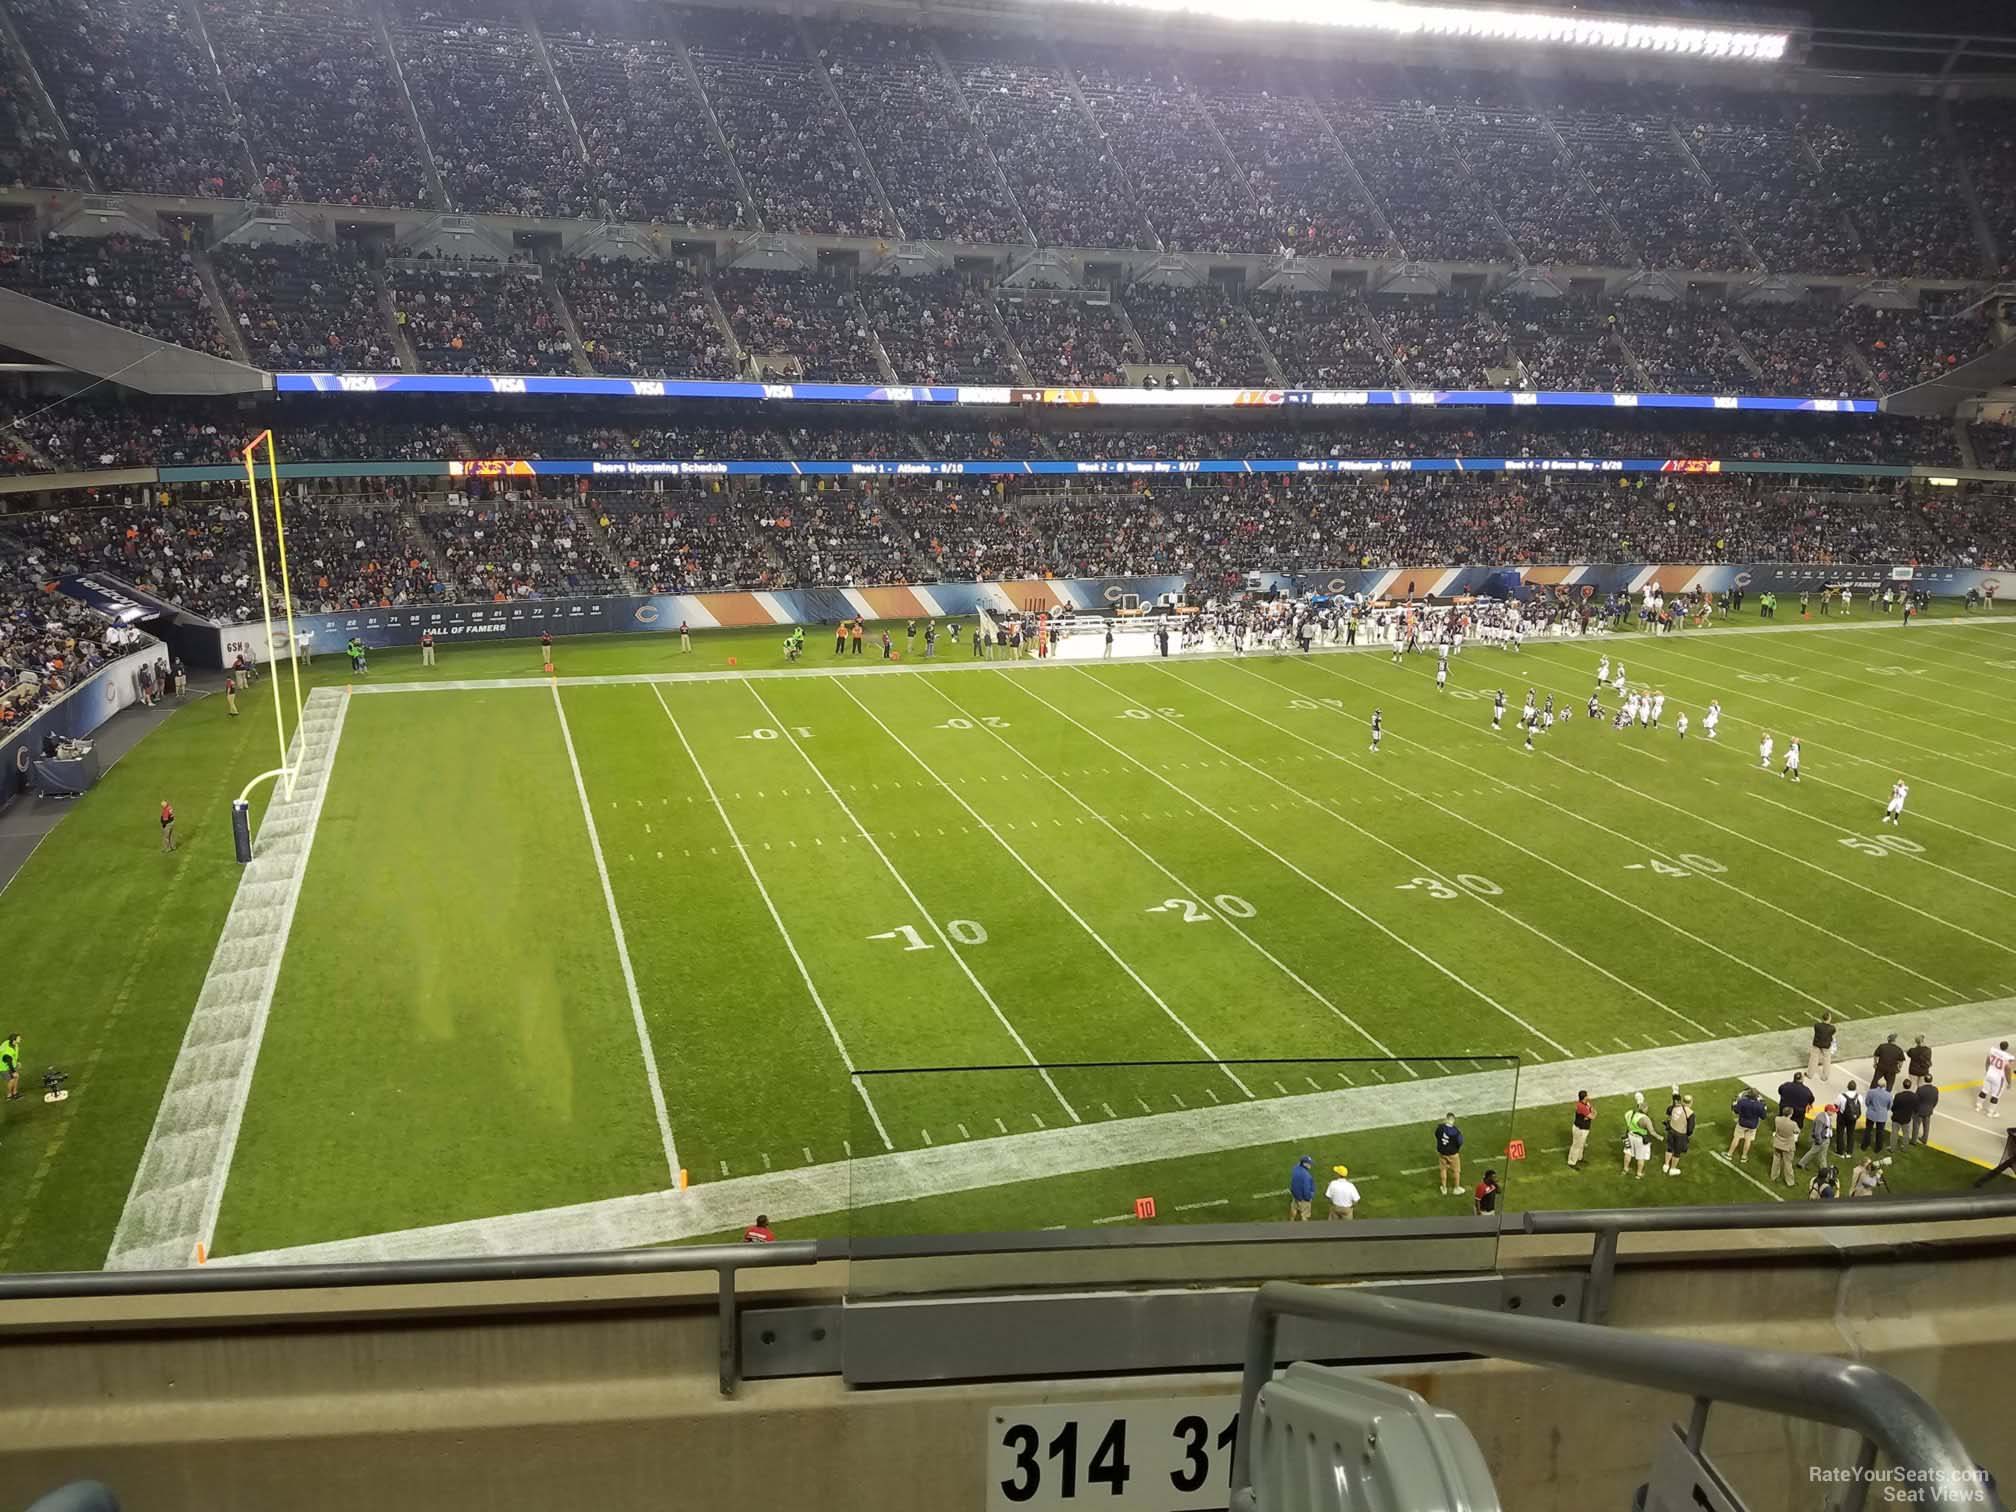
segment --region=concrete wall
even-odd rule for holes
[[[256,394],[270,390],[270,377],[262,370],[155,339],[10,290],[0,289],[0,330],[5,330],[7,344],[33,356],[102,378],[116,376],[120,385],[146,393],[211,395]]]
[[[16,1303],[0,1311],[0,1479],[19,1500],[67,1476],[99,1476],[145,1509],[404,1508],[805,1508],[932,1512],[982,1507],[988,1408],[996,1404],[1231,1393],[1232,1374],[849,1391],[837,1378],[747,1382],[733,1402],[717,1393],[710,1279],[636,1278],[615,1282],[503,1284],[453,1292],[304,1293],[92,1304]],[[1741,1240],[1648,1241],[1620,1270],[1612,1323],[1728,1342],[1853,1356],[1899,1374],[1941,1409],[1998,1477],[2016,1475],[2006,1402],[2016,1238],[1924,1246]],[[1507,1504],[1525,1509],[1623,1507],[1644,1475],[1657,1437],[1688,1405],[1655,1389],[1618,1387],[1483,1361],[1382,1371],[1462,1415],[1478,1438]],[[1720,1408],[1710,1419],[1707,1449],[1756,1507],[1818,1509],[1825,1501],[1808,1468],[1852,1463],[1847,1434]],[[829,1300],[846,1284],[844,1266],[752,1277],[745,1290]],[[1506,1269],[1554,1267],[1561,1246],[1508,1245]]]

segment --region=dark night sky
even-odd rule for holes
[[[2016,36],[2016,5],[2009,0],[1922,0],[1908,5],[1899,0],[1810,0],[1794,8],[1808,13],[1817,25],[1883,30],[1904,29],[1927,32],[1950,33],[1978,32]]]

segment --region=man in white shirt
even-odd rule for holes
[[[1360,1198],[1359,1188],[1348,1179],[1348,1167],[1341,1165],[1334,1167],[1335,1178],[1326,1188],[1325,1195],[1329,1205],[1329,1219],[1334,1220],[1346,1220],[1355,1218],[1355,1210]]]

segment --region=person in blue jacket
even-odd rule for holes
[[[1315,1179],[1313,1173],[1313,1156],[1304,1154],[1290,1173],[1290,1206],[1289,1221],[1310,1221],[1315,1188]]]
[[[1745,1087],[1732,1105],[1736,1125],[1726,1156],[1730,1160],[1740,1159],[1747,1163],[1759,1125],[1769,1111],[1768,1105],[1756,1089]]]
[[[1463,1195],[1460,1153],[1464,1143],[1463,1135],[1452,1111],[1445,1113],[1442,1121],[1434,1128],[1434,1139],[1438,1168],[1438,1182],[1442,1195]]]

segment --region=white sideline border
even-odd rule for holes
[[[286,877],[280,924],[272,935],[253,1001],[252,1022],[245,1037],[242,1063],[230,1085],[223,1126],[205,1172],[197,1178],[205,1181],[205,1195],[195,1233],[177,1264],[194,1265],[212,1242],[286,948],[351,704],[343,691],[315,689],[304,704],[295,736],[297,771],[308,759],[305,729],[308,711],[333,699],[337,703],[295,863]],[[163,1128],[162,1120],[178,1082],[192,1078],[194,1067],[211,1045],[190,1042],[199,1029],[199,1012],[192,1006],[190,1022],[163,1091],[160,1104],[103,1267],[108,1270],[154,1268],[156,1261],[142,1252],[176,1241],[177,1235],[142,1234],[149,1221],[147,1204],[170,1188],[157,1188],[148,1180],[151,1164],[157,1172],[168,1141],[179,1136]],[[255,879],[255,864],[244,867],[196,1002],[199,1006],[212,977],[233,972],[221,962],[231,931],[231,915],[260,906],[246,901],[250,887],[270,885],[271,878]],[[278,805],[269,803],[262,820],[262,836]]]
[[[1515,1090],[1519,1107],[1555,1106],[1562,1117],[1578,1089],[1603,1098],[1675,1084],[1750,1078],[1759,1066],[1804,1065],[1807,1031],[1801,1028],[1517,1069],[1489,1071],[1187,1110],[963,1142],[705,1183],[680,1191],[660,1192],[215,1259],[213,1266],[290,1265],[606,1251],[674,1243],[741,1227],[760,1211],[776,1222],[1153,1161],[1214,1155],[1271,1143],[1320,1138],[1333,1143],[1375,1129],[1418,1124],[1424,1134],[1446,1108],[1468,1117],[1509,1110]],[[1921,1033],[1941,1045],[2007,1034],[2016,1010],[2014,997],[1854,1021],[1857,1037]],[[1613,1113],[1606,1128],[1620,1131],[1622,1118]]]
[[[1076,660],[999,657],[984,659],[939,658],[929,662],[881,662],[841,668],[822,666],[566,676],[543,676],[352,684],[353,693],[374,695],[485,691],[697,682],[830,677],[859,677],[1029,668],[1070,669],[1088,666],[1175,665],[1221,660],[1290,661],[1305,657],[1299,649],[1275,656],[1269,649],[1238,653],[1222,651],[1181,653],[1167,658],[1145,657],[1089,664]],[[1663,638],[1638,632],[1535,638],[1529,649],[1592,647],[1608,649],[1714,636],[1752,636],[1897,631],[1896,624],[1787,625],[1749,628],[1721,627],[1684,631]],[[2016,628],[2016,613],[2001,619],[1927,620],[1913,629],[1936,630]],[[1374,641],[1355,645],[1314,646],[1308,655],[1391,653],[1391,643]]]

